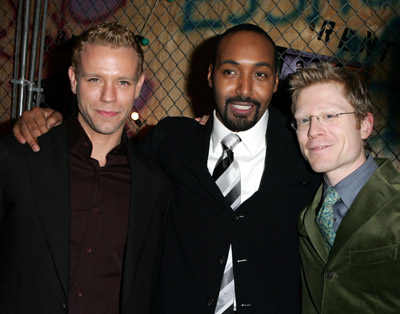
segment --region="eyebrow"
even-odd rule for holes
[[[81,75],[83,77],[102,77],[102,75],[98,73],[92,72],[93,73],[88,73],[82,72]],[[136,74],[134,77],[126,76],[121,76],[117,77],[117,80],[129,80],[136,81]]]
[[[221,62],[221,65],[228,64],[236,65],[240,65],[240,63],[236,61],[231,59],[228,59]],[[266,62],[256,62],[254,65],[258,67],[262,67],[264,66],[273,69],[273,68],[270,63]]]

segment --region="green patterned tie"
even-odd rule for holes
[[[327,192],[320,210],[316,219],[316,222],[329,252],[333,244],[335,239],[336,233],[333,228],[334,216],[333,211],[333,207],[336,202],[340,199],[339,195],[332,186],[327,191]]]

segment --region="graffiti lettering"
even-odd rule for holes
[[[336,23],[332,21],[328,21],[324,20],[323,24],[319,33],[318,34],[318,40],[323,40],[323,35],[325,32],[325,40],[324,40],[326,43],[329,42],[330,36],[333,32],[334,29],[336,25]]]

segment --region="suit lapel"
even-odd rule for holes
[[[323,185],[321,185],[316,194],[313,200],[310,204],[305,210],[304,217],[304,230],[300,230],[300,233],[304,236],[308,237],[314,249],[324,263],[326,264],[328,259],[329,253],[327,249],[321,234],[315,221],[315,220],[322,196]]]
[[[272,191],[278,187],[286,187],[288,180],[293,180],[282,174],[286,174],[288,171],[288,166],[293,162],[293,158],[288,153],[288,146],[293,146],[293,141],[298,141],[294,139],[294,133],[288,129],[287,122],[287,118],[281,115],[276,108],[270,107],[269,109],[269,114],[266,138],[267,150],[266,149],[265,169],[261,181],[262,188],[259,190],[266,191]],[[308,182],[299,181],[295,183],[303,185]]]
[[[262,178],[261,184],[266,184],[266,188],[259,190],[268,191],[272,188],[277,185],[277,181],[286,180],[288,179],[284,177],[283,178],[282,173],[286,173],[285,169],[283,169],[287,167],[287,151],[285,147],[286,143],[281,136],[282,134],[282,125],[278,122],[279,117],[276,118],[274,108],[269,108],[269,114],[266,138],[267,147],[266,152],[265,167],[264,172]]]
[[[209,151],[210,139],[213,126],[213,116],[211,116],[207,123],[205,127],[199,127],[195,133],[194,131],[193,137],[190,141],[189,156],[193,171],[195,175],[203,186],[210,194],[220,205],[225,207],[229,204],[222,195],[222,194],[208,170],[207,164]]]
[[[121,291],[121,304],[124,305],[129,295],[132,284],[139,262],[147,233],[147,230],[150,226],[151,221],[156,205],[155,203],[157,199],[154,195],[158,194],[157,189],[157,185],[153,185],[150,190],[148,184],[143,184],[140,178],[150,178],[152,175],[134,153],[133,145],[128,144],[129,152],[129,158],[131,165],[131,188],[130,211],[127,237],[124,258]]]
[[[384,178],[378,174],[379,168],[366,183],[359,193],[349,209],[338,230],[332,250],[330,258],[334,258],[341,250],[357,233],[359,229],[373,217],[376,213],[385,208],[385,206],[391,199],[397,195],[398,191],[391,186]]]
[[[40,138],[41,152],[30,154],[28,160],[29,177],[35,202],[35,207],[38,212],[45,238],[63,289],[66,298],[68,297],[69,283],[70,212],[69,170],[66,131],[64,126],[45,135]]]

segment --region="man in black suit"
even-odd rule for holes
[[[300,154],[296,140],[286,117],[269,105],[278,83],[276,64],[276,50],[272,39],[259,27],[247,23],[229,29],[219,38],[214,61],[209,67],[208,82],[214,92],[217,108],[205,127],[189,118],[165,118],[152,131],[142,146],[161,166],[173,181],[174,195],[166,229],[157,306],[157,313],[175,314],[250,313],[299,314],[300,272],[297,226],[298,213],[313,195],[321,181],[321,177],[311,172]],[[234,158],[239,164],[241,179],[240,205],[233,210],[229,201],[224,197],[212,176],[223,150],[222,139],[230,133],[236,134],[242,141],[233,148]],[[37,132],[46,128],[46,122],[42,119],[35,127]],[[231,274],[233,264],[233,275],[226,286],[224,273]]]
[[[161,272],[158,313],[179,314],[192,313],[270,313],[299,314],[299,260],[298,237],[296,232],[298,213],[313,195],[321,179],[309,170],[299,152],[297,142],[285,116],[269,105],[278,83],[275,46],[271,38],[261,29],[253,25],[243,24],[230,29],[220,36],[216,49],[215,60],[209,67],[208,78],[209,86],[213,89],[217,106],[216,111],[204,127],[191,119],[179,118],[165,118],[153,129],[143,146],[156,160],[171,178],[174,185],[174,195],[168,220]],[[242,141],[233,148],[234,158],[238,160],[241,176],[241,204],[234,212],[211,176],[223,149],[220,141],[229,133],[237,134]],[[231,262],[233,266],[234,301],[225,306],[221,300],[220,288],[224,273]]]
[[[68,72],[72,90],[77,96],[79,111],[78,115],[57,128],[39,138],[41,151],[34,154],[27,145],[21,146],[12,136],[0,139],[0,313],[5,314],[53,314],[57,313],[84,314],[150,313],[158,264],[159,250],[166,214],[172,191],[169,181],[158,167],[144,154],[132,146],[123,136],[124,124],[143,83],[143,53],[132,32],[116,24],[103,24],[92,28],[82,34],[77,41],[73,51],[72,64]]]

